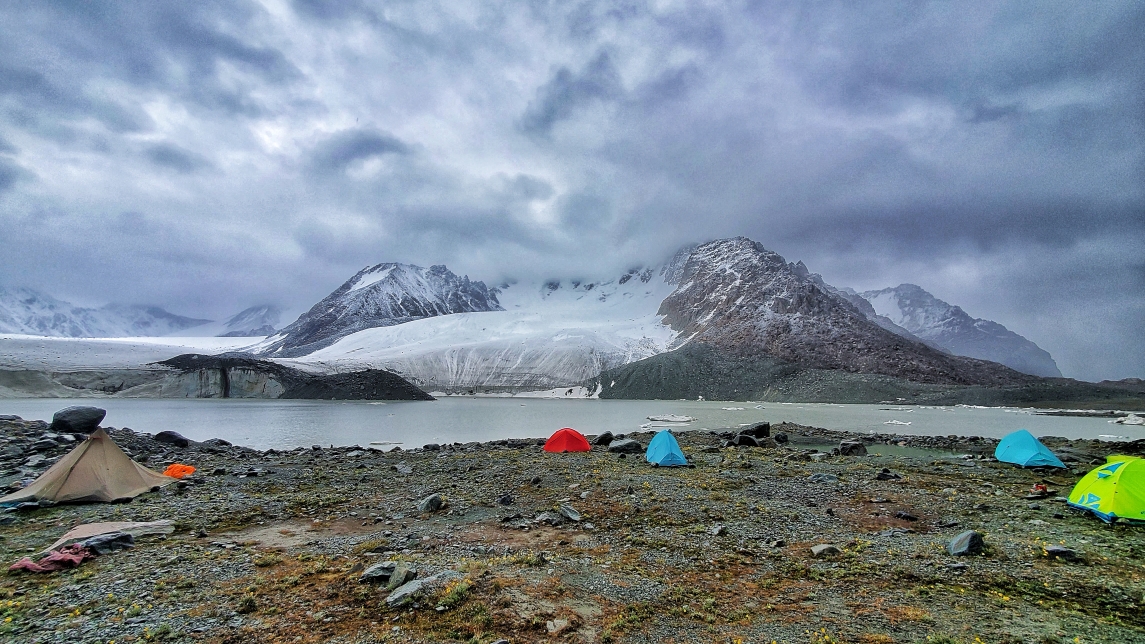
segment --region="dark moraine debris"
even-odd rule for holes
[[[240,372],[248,377],[252,373],[262,374],[281,385],[282,392],[277,398],[284,399],[367,400],[435,400],[432,396],[398,375],[388,371],[375,369],[344,373],[326,374],[311,374],[270,361],[255,359],[246,354],[224,354],[218,355],[184,354],[158,363],[187,373],[204,372],[218,372],[223,389],[220,397],[231,397],[228,385],[232,380],[231,375]]]

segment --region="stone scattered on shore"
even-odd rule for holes
[[[184,448],[188,447],[191,443],[191,441],[179,433],[171,430],[166,430],[158,433],[154,437],[156,441],[172,445],[177,447]]]
[[[420,594],[427,593],[460,576],[456,571],[446,570],[426,578],[409,581],[393,590],[386,598],[386,604],[390,607],[400,606],[413,599]]]
[[[631,439],[619,439],[611,442],[608,446],[607,451],[612,453],[629,454],[639,454],[643,452],[644,448],[638,441]]]
[[[435,493],[428,496],[419,502],[417,506],[418,511],[424,513],[430,513],[435,512],[442,508],[444,501],[440,494]]]
[[[813,556],[817,558],[831,556],[841,554],[842,550],[837,546],[833,544],[819,544],[811,547],[811,551]]]
[[[983,552],[985,544],[983,536],[979,533],[971,530],[960,533],[948,542],[947,551],[954,556],[969,556],[981,554]]]

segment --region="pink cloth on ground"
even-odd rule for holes
[[[13,572],[22,570],[30,572],[52,572],[65,569],[78,567],[83,561],[94,558],[91,552],[81,546],[73,544],[52,552],[37,562],[33,562],[30,558],[25,557],[9,567],[9,571]]]

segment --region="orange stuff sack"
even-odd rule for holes
[[[181,479],[195,472],[196,468],[193,466],[177,463],[173,463],[167,467],[163,474],[172,478]]]

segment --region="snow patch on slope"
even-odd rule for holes
[[[438,316],[359,331],[309,355],[279,360],[295,367],[326,371],[372,367],[392,370],[430,390],[449,391],[484,387],[540,390],[573,386],[594,378],[600,371],[664,352],[676,334],[662,322],[656,308],[672,288],[652,270],[633,270],[618,279],[600,282],[582,280],[517,283],[501,287],[499,298],[504,311],[474,312]]]

